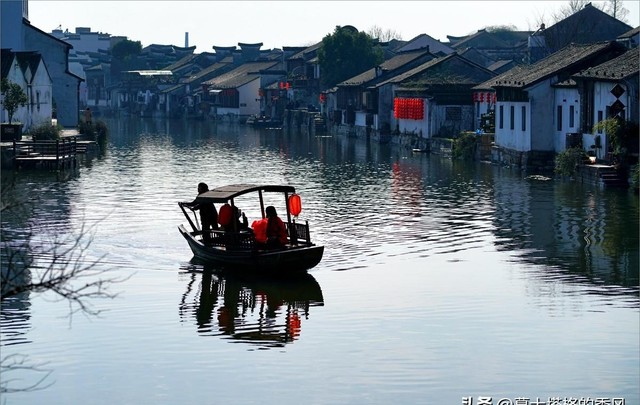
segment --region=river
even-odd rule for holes
[[[50,292],[24,294],[3,300],[0,327],[2,366],[20,358],[27,369],[2,369],[2,404],[436,404],[527,403],[561,404],[590,399],[640,404],[639,201],[632,192],[541,177],[529,177],[517,171],[481,162],[465,162],[342,136],[311,136],[298,133],[200,121],[133,119],[106,120],[111,132],[104,151],[69,173],[50,173],[38,171],[3,172],[3,193],[27,207],[20,216],[5,210],[2,217],[3,240],[27,228],[37,230],[28,243],[36,245],[82,237],[82,264],[97,260],[100,274],[122,280],[109,287],[115,298],[87,300],[96,316],[85,316]],[[301,220],[309,220],[313,240],[325,246],[324,259],[301,280],[277,281],[223,277],[196,263],[176,225],[186,222],[176,202],[193,200],[201,180],[213,187],[233,183],[288,183],[302,196]]]

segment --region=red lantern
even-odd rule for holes
[[[301,203],[301,199],[299,195],[294,193],[289,198],[289,211],[292,215],[297,217],[300,213],[302,208]]]
[[[224,227],[229,227],[232,223],[232,210],[231,206],[227,203],[220,208],[218,215],[218,223]]]

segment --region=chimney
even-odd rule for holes
[[[189,46],[189,33],[187,32],[185,32],[185,48],[188,48]]]

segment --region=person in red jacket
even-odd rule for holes
[[[267,206],[265,210],[266,216],[268,220],[266,233],[267,235],[267,243],[268,247],[281,247],[285,245],[288,241],[286,228],[282,220],[278,216],[275,207],[271,206]]]

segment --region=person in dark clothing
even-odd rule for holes
[[[269,206],[265,208],[265,213],[268,220],[266,233],[267,237],[267,247],[281,247],[285,245],[288,241],[286,228],[282,220],[278,216],[275,207]]]
[[[183,204],[193,211],[199,210],[200,214],[201,228],[203,232],[213,229],[218,229],[218,214],[216,209],[213,203],[200,203],[195,200],[189,203],[185,203]],[[198,183],[198,193],[199,195],[208,191],[209,191],[207,183]],[[204,233],[205,237],[209,237],[211,235],[208,232]]]

